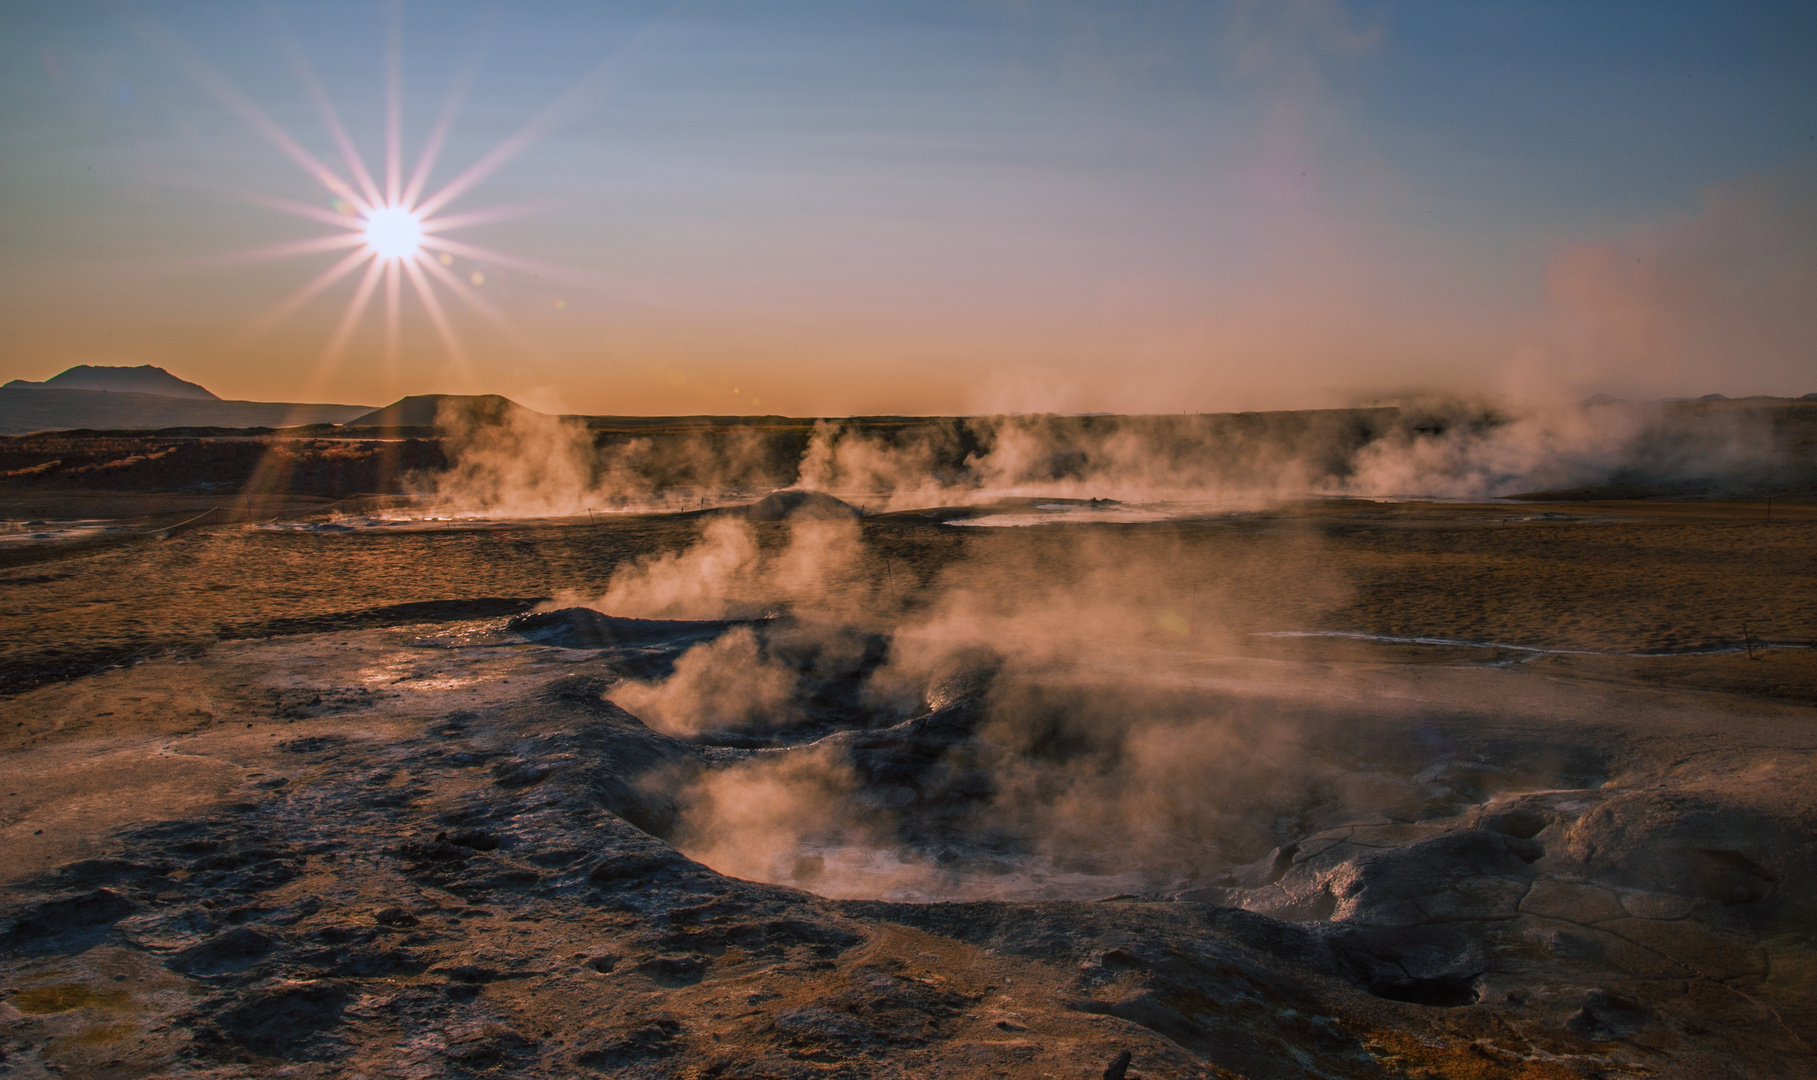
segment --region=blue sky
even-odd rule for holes
[[[1806,4],[1406,4],[702,3],[678,4],[7,4],[0,12],[0,310],[0,376],[41,378],[73,363],[158,363],[230,396],[374,401],[430,390],[503,392],[581,411],[811,412],[1231,408],[1332,404],[1419,389],[1511,393],[1799,393],[1817,390],[1817,217],[1817,7]],[[332,196],[221,97],[230,85],[321,161],[348,173],[293,64],[304,57],[370,168],[383,172],[387,44],[400,42],[402,149],[407,172],[457,79],[472,81],[427,190],[433,190],[569,95],[526,148],[449,204],[448,212],[524,203],[522,215],[450,234],[498,257],[459,253],[428,286],[446,313],[445,334],[400,269],[395,335],[387,331],[384,283],[336,343],[361,278],[352,272],[270,326],[260,320],[340,256],[334,252],[252,262],[233,253],[335,231],[256,202],[267,195],[327,208]]]

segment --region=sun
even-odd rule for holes
[[[254,192],[242,193],[250,201],[335,228],[335,233],[276,243],[235,253],[235,260],[256,260],[338,253],[339,258],[258,317],[246,331],[249,339],[270,331],[345,278],[356,274],[359,280],[317,362],[321,378],[338,364],[375,298],[383,297],[385,362],[394,368],[399,361],[403,291],[412,290],[451,360],[467,371],[471,360],[440,297],[449,294],[512,339],[518,348],[529,348],[504,313],[480,292],[497,268],[509,268],[554,281],[571,277],[564,269],[449,237],[448,232],[499,222],[533,212],[532,205],[494,206],[448,213],[448,207],[544,135],[555,121],[592,96],[613,67],[603,61],[548,107],[438,188],[426,188],[466,93],[466,79],[457,79],[413,166],[406,171],[402,144],[401,49],[394,23],[387,71],[386,128],[382,170],[375,174],[349,136],[323,89],[300,55],[294,62],[339,152],[344,172],[318,157],[198,57],[187,62],[199,84],[314,178],[330,197],[326,206]],[[456,260],[469,260],[473,265],[455,270]]]
[[[367,247],[381,259],[400,260],[414,258],[420,250],[424,236],[422,224],[414,214],[399,205],[371,209],[365,216],[364,239]]]

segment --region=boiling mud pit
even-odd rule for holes
[[[772,550],[712,521],[689,544],[622,563],[595,597],[562,596],[525,613],[224,642],[21,693],[8,701],[3,783],[7,1075],[406,1076],[1791,1076],[1816,1074],[1813,709],[1796,699],[1641,684],[1628,668],[1583,669],[1575,657],[1259,635],[1235,590],[1156,614],[1174,587],[1148,556],[1114,559],[1092,541],[1006,568],[972,560],[935,579],[889,565],[873,580],[854,523],[804,523]],[[1296,588],[1318,576],[1315,560],[1295,564]]]

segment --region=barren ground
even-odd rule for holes
[[[1813,764],[1817,740],[1817,511],[1801,506],[1713,503],[1435,505],[1325,502],[1192,522],[986,530],[891,514],[859,522],[864,558],[827,586],[830,613],[727,624],[517,616],[558,593],[596,596],[633,559],[690,546],[706,518],[686,515],[478,529],[318,533],[207,523],[161,538],[129,533],[7,550],[0,576],[0,855],[6,1076],[1099,1076],[1125,1050],[1133,1077],[1817,1075]],[[998,596],[1038,593],[1087,564],[1138,568],[1115,585],[1149,621],[1070,633],[1065,655],[983,660],[884,709],[872,691],[897,630],[937,609],[961,570],[982,567]],[[663,685],[694,650],[737,631],[800,675],[801,724],[666,732],[612,703],[629,684]],[[781,786],[837,766],[826,814],[762,851],[745,850]],[[161,529],[189,509],[70,495],[84,516]],[[753,525],[761,544],[783,545],[787,523]]]

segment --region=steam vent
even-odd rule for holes
[[[1382,410],[1247,417],[924,420],[636,424],[445,400],[380,412],[381,427],[18,436],[9,452],[56,463],[14,473],[5,497],[41,515],[6,534],[4,967],[7,1069],[21,1076],[1412,1076],[1809,1075],[1812,1007],[1813,654],[1796,629],[1817,615],[1808,452],[1794,444],[1711,471],[1645,474],[1657,446],[1727,438],[1734,422],[1809,426],[1810,405],[1581,406],[1636,421],[1632,441],[1577,493],[1432,500],[1331,497],[1445,452],[1503,456],[1529,423]],[[361,467],[382,481],[404,447],[427,465],[412,489],[347,499],[332,486]],[[1282,500],[1273,489],[1307,460],[1331,461],[1326,494]],[[907,478],[882,496],[814,463],[843,460]],[[1175,476],[1128,478],[1131,451],[1180,462]],[[242,487],[232,502],[193,488],[200,474]],[[95,474],[134,478],[138,491],[77,486]]]
[[[210,2],[0,4],[0,805],[0,1080],[1817,1080],[1817,3],[1439,4],[1392,0],[843,3],[836,0]]]

